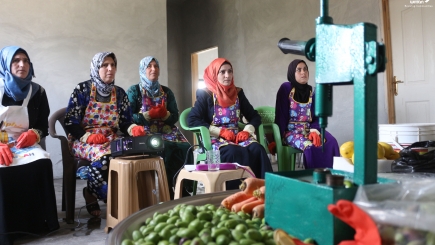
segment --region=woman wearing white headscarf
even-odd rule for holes
[[[158,60],[151,56],[147,56],[140,61],[139,71],[140,79],[139,83],[130,87],[127,92],[133,115],[133,119],[136,124],[143,125],[147,135],[160,134],[165,141],[165,150],[162,156],[164,159],[167,176],[168,176],[169,186],[173,188],[173,177],[182,166],[185,160],[187,152],[190,146],[187,140],[174,124],[179,120],[179,112],[174,94],[168,87],[161,85],[158,80],[160,73],[160,68]],[[171,198],[173,198],[173,191],[170,187],[170,192]],[[189,152],[190,159],[192,154]],[[192,162],[192,159],[187,160]]]
[[[35,233],[58,229],[57,210],[53,181],[52,163],[47,152],[43,150],[39,144],[48,134],[48,119],[50,112],[46,93],[43,87],[33,82],[34,73],[32,64],[26,50],[16,46],[8,46],[0,50],[0,155],[0,244],[12,244],[16,234],[5,235],[5,233],[21,231]]]
[[[140,136],[145,134],[143,128],[133,123],[131,113],[127,96],[124,90],[114,84],[117,67],[117,62],[115,54],[110,52],[102,52],[95,55],[91,63],[90,74],[91,79],[78,84],[71,95],[68,105],[65,119],[65,123],[72,146],[72,150],[75,156],[92,162],[88,170],[87,176],[88,184],[83,190],[83,194],[88,205],[86,206],[89,213],[94,216],[99,216],[101,211],[96,199],[104,200],[107,199],[108,177],[109,165],[111,157],[110,142],[118,138],[117,131],[119,130],[126,135],[135,136]]]

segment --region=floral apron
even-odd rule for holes
[[[92,85],[89,103],[85,111],[85,114],[81,124],[85,131],[91,133],[101,133],[110,141],[103,144],[91,144],[80,142],[79,140],[75,140],[72,147],[74,155],[92,162],[88,169],[88,186],[93,193],[100,199],[106,199],[107,193],[107,183],[110,157],[106,155],[111,155],[110,143],[118,137],[116,133],[118,126],[119,117],[116,100],[116,88],[112,89],[110,102],[105,103],[96,101],[96,88],[92,83]]]
[[[188,162],[193,162],[192,155],[188,153],[190,145],[184,135],[180,132],[176,126],[170,127],[172,126],[165,124],[164,120],[156,119],[151,119],[148,126],[144,126],[147,135],[160,134],[165,141],[165,150],[161,156],[163,157],[168,181],[170,188],[170,195],[173,200],[173,192],[172,187],[174,186],[173,179],[183,165],[187,154],[189,157]],[[159,97],[152,97],[142,88],[142,102],[141,113],[148,111],[154,106],[161,104],[164,99],[166,108],[167,96],[160,85]],[[184,187],[194,186],[192,181],[187,182],[186,179],[183,184]]]
[[[307,138],[310,131],[310,124],[312,121],[311,109],[313,92],[311,92],[309,99],[307,103],[300,103],[294,100],[293,97],[295,91],[294,87],[291,91],[289,96],[290,106],[289,115],[290,113],[289,122],[287,128],[288,131],[285,132],[285,143],[293,147],[298,149],[303,150],[307,147],[312,145],[312,142]]]
[[[213,119],[211,125],[222,128],[232,131],[236,136],[239,131],[238,126],[239,119],[240,117],[239,100],[237,97],[235,104],[231,106],[227,107],[223,107],[218,104],[216,95],[213,93],[214,107],[214,112]],[[234,142],[228,141],[220,137],[210,136],[213,149],[216,150],[223,146],[230,145],[237,145],[245,147],[252,143],[257,141],[251,136],[245,141],[238,144]]]
[[[4,83],[0,78],[0,116],[1,126],[0,130],[7,132],[8,137],[7,141],[2,143],[11,143],[12,146],[14,143],[22,133],[27,131],[29,128],[28,111],[27,106],[31,96],[32,90],[31,85],[28,93],[21,106],[3,106],[1,103],[4,93]],[[24,148],[19,149],[14,146],[13,145],[10,149],[13,154],[13,161],[9,167],[22,165],[33,162],[37,160],[46,158],[49,159],[49,153],[43,150],[38,144],[33,144],[35,145]],[[4,165],[0,165],[0,167],[7,167]]]
[[[149,126],[144,126],[144,130],[146,131],[147,135],[160,134],[164,140],[174,142],[188,142],[184,135],[179,131],[177,127],[172,127],[166,124],[162,120],[158,119],[151,119]],[[166,101],[165,102],[165,108],[166,106],[167,98],[167,94],[163,90],[160,86],[160,96],[156,97],[149,97],[144,89],[142,91],[142,104],[141,113],[151,110],[151,106],[155,106],[161,104],[162,100]]]

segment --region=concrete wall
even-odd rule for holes
[[[108,51],[114,52],[118,59],[118,70],[116,76],[115,83],[126,90],[130,86],[139,82],[138,68],[140,59],[148,55],[153,55],[159,60],[161,68],[160,83],[168,85],[167,37],[166,16],[166,1],[158,0],[131,0],[127,2],[114,0],[95,0],[91,1],[83,0],[4,0],[0,9],[0,47],[8,45],[15,45],[23,47],[28,53],[33,63],[36,76],[34,80],[46,89],[52,113],[61,108],[66,106],[70,95],[76,84],[89,79],[89,71],[91,59],[97,52]],[[47,141],[47,149],[53,161],[55,178],[62,177],[62,165],[59,141],[48,136]]]
[[[183,34],[183,42],[182,59],[186,92],[184,98],[190,98],[190,67],[190,54],[214,46],[219,47],[219,56],[229,59],[233,65],[236,86],[242,87],[251,103],[255,107],[264,105],[275,106],[276,93],[279,87],[286,79],[288,65],[293,59],[305,57],[293,55],[284,55],[277,47],[277,41],[284,37],[296,40],[307,40],[315,36],[315,18],[319,16],[320,9],[318,0],[298,0],[294,1],[282,0],[265,1],[261,0],[215,0],[211,1],[195,0],[189,0],[180,5],[182,16],[182,24],[185,28]],[[378,0],[357,1],[353,0],[330,0],[329,5],[329,14],[336,24],[352,24],[360,22],[371,22],[378,26],[378,41],[380,41],[381,12]],[[353,86],[335,86],[333,102],[334,102],[333,117],[329,119],[328,130],[335,136],[340,144],[353,138]],[[385,87],[383,73],[378,78],[378,97],[379,123],[387,123],[387,112],[385,102]],[[310,73],[310,84],[314,86],[315,63],[308,62]],[[184,101],[180,101],[179,105],[190,106]],[[168,15],[168,24],[172,17]],[[340,60],[337,60],[337,66],[340,66]]]

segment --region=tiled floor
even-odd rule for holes
[[[68,224],[64,222],[65,212],[61,211],[62,179],[56,179],[54,182],[55,189],[58,208],[58,216],[60,225],[60,229],[49,234],[39,234],[39,237],[28,235],[16,240],[14,244],[37,244],[52,245],[56,244],[99,245],[105,244],[107,236],[104,230],[106,225],[106,205],[102,202],[99,203],[102,211],[100,218],[94,218],[86,211],[84,199],[82,195],[82,190],[86,185],[86,181],[81,180],[77,180],[76,197],[76,213],[75,224]],[[277,170],[277,163],[272,160],[272,166],[275,172]],[[202,189],[198,189],[198,193],[201,193]]]

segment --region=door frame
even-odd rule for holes
[[[381,0],[382,19],[381,19],[383,26],[383,41],[385,45],[385,54],[387,61],[385,68],[385,75],[386,87],[388,119],[388,124],[395,124],[396,122],[395,103],[394,99],[395,95],[395,89],[393,81],[393,69],[392,48],[390,20],[389,5],[389,0]]]

